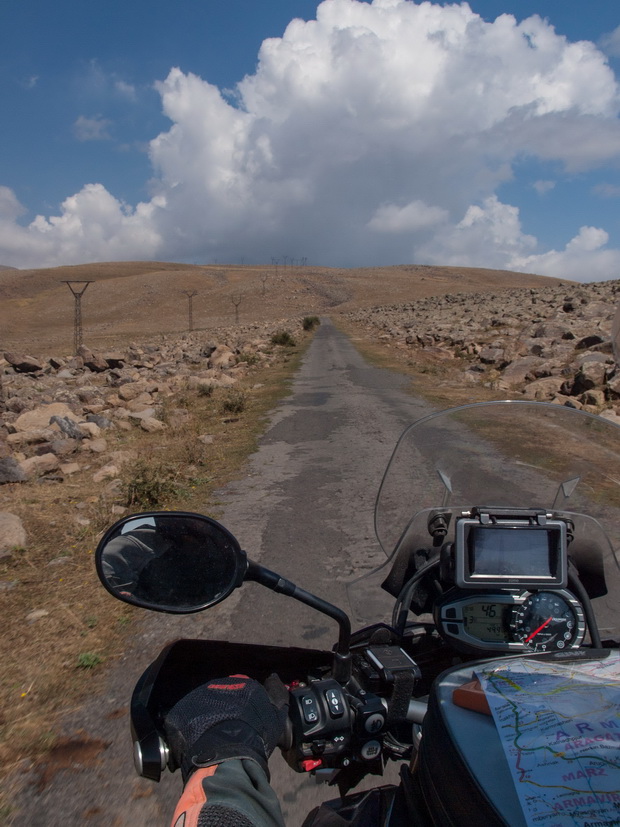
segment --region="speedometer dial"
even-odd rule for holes
[[[514,640],[521,643],[531,651],[553,651],[580,645],[583,639],[584,622],[582,609],[576,600],[565,593],[546,591],[531,593],[521,604],[513,609],[511,625]]]

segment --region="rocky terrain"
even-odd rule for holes
[[[37,358],[25,353],[6,351],[0,361],[0,484],[33,482],[43,478],[50,482],[62,482],[87,467],[95,484],[117,479],[123,464],[132,457],[128,452],[110,449],[105,435],[122,430],[156,433],[175,426],[175,417],[183,417],[184,411],[172,404],[164,423],[161,414],[163,404],[188,389],[208,394],[215,388],[231,388],[241,379],[250,376],[255,366],[268,366],[278,355],[271,338],[277,331],[301,329],[301,319],[293,319],[210,331],[209,337],[199,333],[163,337],[159,342],[132,344],[123,350],[94,352],[82,345],[74,357],[52,356]],[[23,543],[20,528],[11,516],[5,524],[0,514],[1,539],[0,553]]]
[[[505,281],[489,271],[448,272],[441,268],[386,268],[384,285],[397,300],[407,293],[419,296],[416,300],[392,305],[366,306],[372,294],[366,272],[344,279],[333,272],[270,273],[271,287],[255,293],[252,311],[254,319],[265,312],[266,321],[209,328],[203,331],[152,336],[111,349],[82,347],[74,357],[38,349],[35,354],[17,347],[0,350],[0,485],[45,480],[61,482],[87,467],[94,483],[117,479],[127,455],[108,447],[107,434],[138,429],[151,433],[165,430],[171,424],[162,420],[162,406],[184,390],[233,386],[256,366],[268,364],[273,357],[272,335],[278,330],[300,328],[301,317],[280,319],[265,307],[278,300],[287,310],[289,300],[296,297],[322,312],[340,313],[370,339],[416,361],[434,365],[439,382],[444,371],[467,388],[482,385],[506,397],[544,400],[576,407],[620,421],[620,373],[613,355],[612,327],[620,281],[577,285],[527,276],[519,283],[548,285],[504,288]],[[97,265],[100,278],[109,286],[136,275],[144,279],[144,267],[137,264]],[[25,275],[36,300],[48,294],[49,271],[37,271]],[[239,274],[223,277],[219,308],[224,311]],[[428,290],[438,291],[441,278],[453,278],[450,291],[426,296]],[[455,292],[462,284],[479,286],[480,291]],[[7,295],[17,291],[17,281],[3,284]],[[346,312],[352,300],[354,282],[358,288],[354,311]],[[173,265],[158,265],[157,274],[169,274]],[[63,336],[67,338],[71,320],[65,320]],[[52,335],[46,344],[51,348],[58,340]],[[108,295],[120,300],[122,290]]]
[[[24,352],[6,350],[0,362],[0,484],[31,481],[43,475],[60,480],[79,471],[86,456],[96,481],[117,476],[124,457],[108,453],[105,431],[138,428],[151,433],[167,427],[159,417],[162,403],[185,388],[231,387],[255,365],[269,364],[272,349],[271,337],[275,331],[300,326],[300,318],[225,327],[211,331],[162,336],[159,341],[131,344],[120,350],[94,352],[83,345],[74,357],[52,355],[36,358]],[[423,357],[457,374],[465,385],[481,384],[511,397],[550,401],[620,419],[620,373],[613,355],[612,327],[620,281],[589,284],[552,283],[547,287],[524,287],[486,292],[449,293],[402,304],[360,309],[344,315],[370,338],[408,354],[414,360]]]
[[[426,298],[412,303],[364,309],[347,314],[347,318],[363,329],[365,334],[410,355],[412,362],[423,358],[443,365],[467,385],[483,384],[506,397],[548,401],[598,413],[620,423],[620,371],[614,358],[612,325],[620,292],[620,280],[587,284],[562,283],[543,288],[522,288],[483,293],[457,293]]]
[[[115,349],[137,339],[188,331],[189,297],[192,303],[193,329],[207,331],[232,325],[269,321],[309,314],[353,311],[390,302],[407,302],[445,293],[494,291],[511,286],[542,287],[556,281],[535,275],[482,269],[407,265],[388,267],[341,269],[286,265],[281,261],[270,266],[213,265],[203,266],[156,262],[112,262],[26,271],[0,270],[0,353],[6,350],[25,351],[31,355],[71,352],[73,338],[74,300],[65,282],[71,281],[77,290],[85,289],[80,301],[84,340],[92,349]]]

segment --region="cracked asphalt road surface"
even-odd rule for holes
[[[396,373],[376,368],[366,363],[347,337],[324,319],[294,380],[291,395],[277,406],[257,452],[248,460],[244,477],[219,492],[224,514],[220,519],[237,537],[250,557],[330,602],[348,608],[345,584],[355,570],[368,569],[384,559],[373,532],[374,499],[392,450],[405,426],[430,411],[428,405],[407,394],[408,379]],[[203,614],[184,617],[149,614],[119,662],[102,681],[101,693],[63,720],[63,735],[82,740],[83,749],[77,749],[70,769],[49,765],[42,789],[36,789],[37,777],[28,778],[17,804],[21,807],[13,823],[33,827],[71,827],[81,825],[116,827],[168,824],[181,789],[180,775],[166,773],[158,785],[137,777],[133,770],[127,706],[137,678],[166,642],[179,637],[213,638],[267,644],[330,648],[337,636],[337,626],[330,619],[298,603],[253,584],[245,584],[224,603]],[[288,827],[300,825],[310,809],[322,800],[335,797],[336,791],[290,770],[278,755],[271,759],[272,783],[279,796]],[[241,664],[231,664],[231,670],[238,670]]]

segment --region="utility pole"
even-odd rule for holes
[[[237,294],[232,296],[231,297],[231,301],[235,308],[235,316],[236,324],[240,323],[239,322],[239,306],[242,300],[242,294]]]
[[[197,295],[198,291],[194,290],[195,291],[182,291],[188,298],[188,328],[190,332],[193,330],[193,298]]]
[[[77,353],[82,343],[82,326],[81,303],[81,298],[92,281],[76,281],[64,280],[74,297],[75,302],[74,307],[74,352]],[[75,285],[84,285],[80,288],[76,287]]]

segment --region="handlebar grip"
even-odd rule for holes
[[[428,706],[427,702],[413,699],[409,701],[406,718],[408,722],[421,724],[426,714]]]
[[[283,751],[289,751],[293,745],[293,725],[289,716],[287,716],[284,729],[276,745]]]

